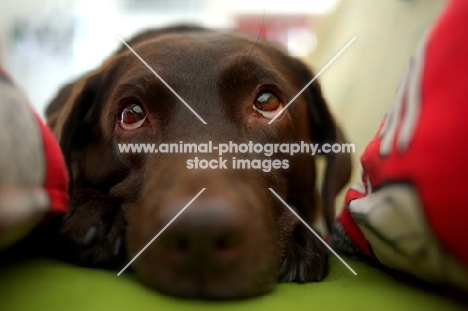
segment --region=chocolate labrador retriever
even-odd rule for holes
[[[130,143],[212,143],[289,143],[303,141],[309,143],[342,143],[344,139],[321,95],[319,85],[315,82],[272,124],[267,123],[314,77],[306,65],[272,44],[235,32],[208,30],[194,27],[175,27],[166,29],[148,31],[130,40],[129,44],[208,124],[203,124],[127,47],[123,47],[111,56],[98,68],[76,82],[63,88],[47,110],[48,121],[61,145],[71,174],[70,212],[56,228],[60,252],[70,260],[83,265],[113,268],[121,268],[145,246],[202,188],[207,188],[132,264],[133,270],[144,283],[164,293],[178,296],[217,299],[249,297],[266,293],[272,290],[277,282],[305,282],[322,280],[327,273],[327,253],[324,247],[267,188],[272,188],[310,224],[315,219],[322,205],[328,227],[333,221],[335,196],[350,177],[350,154],[328,154],[321,196],[316,192],[316,171],[314,159],[310,154],[275,154],[270,159],[288,160],[288,168],[273,169],[269,172],[259,169],[188,169],[187,161],[196,157],[212,160],[218,158],[218,154],[156,153],[120,153],[117,144]],[[225,156],[245,160],[270,158],[262,154],[233,153]]]

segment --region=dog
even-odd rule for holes
[[[61,146],[71,176],[69,212],[54,228],[59,250],[64,258],[81,265],[119,269],[138,254],[202,189],[206,189],[133,262],[132,269],[143,283],[163,293],[176,296],[210,299],[227,299],[253,297],[270,292],[278,282],[300,282],[321,281],[328,271],[327,249],[268,189],[272,189],[288,202],[306,222],[312,223],[321,211],[330,229],[335,215],[335,196],[350,179],[351,162],[349,153],[327,154],[321,193],[317,192],[315,159],[309,154],[284,155],[275,153],[271,159],[288,160],[288,169],[273,169],[269,172],[257,169],[188,169],[186,163],[195,156],[215,161],[217,154],[120,153],[117,144],[132,143],[218,143],[288,143],[301,141],[320,144],[346,142],[343,134],[326,105],[316,80],[273,123],[267,124],[314,76],[306,65],[277,46],[255,37],[233,31],[220,31],[188,26],[178,26],[165,29],[149,30],[131,39],[128,44],[207,124],[203,123],[126,46],[122,46],[96,69],[61,89],[46,111],[47,120]],[[244,160],[269,159],[264,154],[235,154],[226,156]]]

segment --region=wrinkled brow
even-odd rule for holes
[[[138,74],[140,75],[132,75],[130,79],[128,79],[124,82],[118,84],[116,90],[113,95],[113,100],[117,100],[130,95],[131,94],[145,94],[146,91],[152,87],[154,87],[157,83],[156,79],[158,79],[153,75],[144,75]]]

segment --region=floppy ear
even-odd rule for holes
[[[48,123],[52,128],[60,146],[70,173],[70,189],[71,193],[80,188],[93,188],[99,185],[99,191],[105,192],[127,175],[128,169],[112,150],[112,124],[105,121],[104,98],[107,91],[106,86],[114,81],[112,77],[117,77],[114,66],[105,71],[101,68],[90,73],[73,83],[73,87],[65,86],[69,91],[60,91],[57,97],[52,102],[50,106],[60,107],[48,117]]]
[[[89,112],[93,109],[100,83],[99,74],[94,72],[86,76],[71,84],[64,86],[59,92],[56,98],[48,106],[47,111],[56,110],[48,118],[48,123],[51,127],[60,146],[68,167],[70,168],[71,164],[71,159],[72,147],[76,141],[80,139],[79,135],[83,138],[87,133],[80,131],[84,124],[86,117],[94,115]]]
[[[350,179],[351,173],[351,154],[346,152],[334,153],[324,154],[326,161],[324,176],[321,188],[321,200],[322,212],[325,217],[328,230],[331,231],[335,217],[335,199],[337,195]],[[311,127],[311,134],[313,142],[322,145],[326,143],[331,145],[336,144],[343,145],[346,141],[343,133],[332,116],[322,95],[320,85],[316,79],[309,87],[306,95],[308,103],[308,110]],[[309,71],[307,82],[311,80],[312,76]]]

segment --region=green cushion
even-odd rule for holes
[[[306,284],[280,284],[273,293],[266,296],[242,301],[214,302],[181,299],[164,296],[144,287],[129,273],[117,277],[116,272],[82,268],[47,259],[37,259],[17,263],[11,266],[0,268],[0,310],[16,311],[41,310],[55,311],[94,310],[102,311],[111,310],[237,310],[245,311],[272,310],[294,311],[303,310],[422,310],[464,310],[463,306],[449,300],[395,281],[393,278],[374,268],[349,259],[346,260],[358,274],[354,276],[335,258],[331,258],[331,273],[323,282]]]

